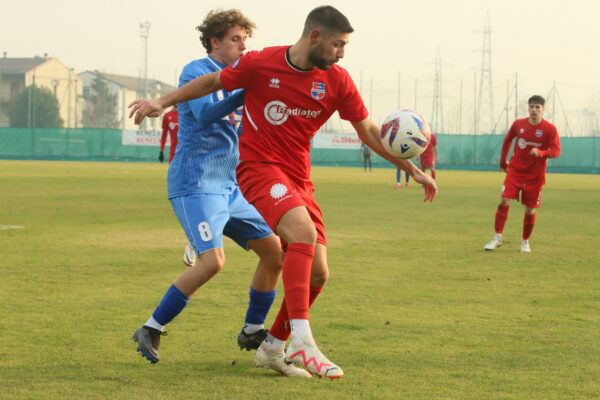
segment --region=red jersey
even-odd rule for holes
[[[437,140],[436,136],[432,132],[430,142],[425,150],[420,156],[420,160],[424,162],[425,161],[434,161],[435,159],[435,154],[434,149],[436,145],[437,147]]]
[[[160,141],[160,151],[164,151],[166,144],[167,134],[170,138],[170,148],[169,163],[171,162],[175,154],[176,149],[178,141],[177,137],[178,129],[178,111],[175,109],[173,109],[164,115],[162,123],[162,133]]]
[[[512,155],[508,164],[507,172],[509,176],[513,177],[522,182],[543,185],[545,182],[545,177],[547,158],[552,158],[559,157],[561,152],[559,137],[556,127],[548,121],[543,120],[536,125],[531,125],[528,118],[525,118],[514,121],[503,142],[500,160],[500,167],[505,170],[507,166],[506,159],[511,146],[513,139],[517,138]],[[536,157],[530,154],[531,149],[537,148],[540,156]]]
[[[355,85],[346,70],[334,64],[326,71],[316,68],[309,70],[303,70],[291,64],[287,53],[290,46],[278,46],[248,53],[220,72],[220,77],[223,88],[228,91],[244,87],[245,94],[243,132],[240,138],[240,161],[254,161],[280,164],[291,175],[302,180],[308,180],[310,176],[310,141],[317,131],[337,109],[341,118],[353,122],[358,122],[367,118],[368,113]]]

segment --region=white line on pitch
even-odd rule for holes
[[[0,225],[0,230],[13,229],[18,229],[25,228],[24,226],[10,225]]]

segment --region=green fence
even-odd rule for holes
[[[122,145],[122,131],[117,130],[83,129],[50,129],[0,128],[0,158],[5,159],[76,160],[156,161],[158,151],[157,146]],[[464,169],[497,170],[498,161],[503,135],[471,135],[437,134],[439,160],[437,166],[441,169]],[[549,160],[549,172],[600,173],[600,137],[561,137],[562,154],[560,158]],[[347,149],[312,149],[312,160],[315,165],[361,166],[362,162],[360,150]],[[373,156],[373,166],[390,167],[389,163],[377,156]]]
[[[132,146],[122,145],[122,130],[83,129],[37,128],[32,129],[24,128],[0,128],[0,158],[7,159],[69,160],[86,160],[153,161],[157,158],[158,148],[154,146]]]
[[[437,168],[443,169],[498,170],[500,152],[504,135],[499,135],[436,134],[438,141],[438,157]],[[600,137],[562,137],[561,142],[561,157],[548,160],[548,171],[553,172],[592,173],[600,173]],[[362,166],[361,150],[336,149],[313,149],[311,154],[314,165]],[[376,155],[371,158],[374,166],[389,167],[390,163]]]

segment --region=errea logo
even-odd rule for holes
[[[271,78],[270,81],[269,87],[274,88],[279,88],[280,80],[277,78]]]

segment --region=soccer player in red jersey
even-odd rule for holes
[[[542,187],[545,182],[545,178],[547,159],[559,157],[561,150],[558,132],[554,125],[543,119],[545,99],[539,95],[535,95],[528,99],[528,107],[529,117],[514,121],[503,142],[500,160],[500,168],[507,173],[502,189],[501,199],[495,215],[495,233],[491,241],[483,247],[486,251],[491,251],[501,246],[503,230],[508,214],[511,199],[518,200],[520,195],[521,202],[525,207],[522,237],[520,243],[520,252],[531,252],[529,239],[535,224],[536,217],[535,210],[540,207]],[[507,160],[507,156],[515,137],[517,140],[509,163]]]
[[[326,238],[322,215],[314,196],[314,188],[310,178],[310,139],[336,110],[343,119],[350,121],[362,141],[381,156],[411,174],[415,181],[424,185],[426,201],[432,201],[438,192],[435,181],[409,161],[394,158],[385,151],[379,137],[379,127],[371,121],[358,91],[346,70],[335,64],[343,57],[353,29],[345,16],[332,6],[321,6],[309,13],[300,39],[292,46],[272,47],[248,53],[219,73],[205,75],[156,100],[149,99],[137,100],[129,105],[138,125],[146,116],[157,117],[169,105],[205,95],[222,88],[229,91],[238,88],[245,88],[245,100],[243,130],[240,141],[240,164],[237,170],[238,182],[246,199],[258,209],[268,223],[285,242],[287,247],[283,265],[284,297],[280,311],[267,338],[257,351],[255,361],[260,365],[276,369],[278,364],[271,362],[282,354],[286,341],[291,333],[291,341],[286,354],[287,358],[315,375],[337,378],[343,377],[343,371],[321,353],[312,336],[308,320],[308,310],[321,291],[329,275],[326,251]]]
[[[432,179],[436,179],[435,164],[438,158],[437,147],[437,140],[436,136],[432,132],[431,136],[431,140],[429,144],[423,153],[419,156],[420,166],[421,170],[425,172],[429,169],[431,172]]]
[[[162,126],[162,133],[160,141],[160,146],[159,161],[162,163],[164,160],[164,151],[166,144],[167,134],[170,138],[170,147],[169,162],[170,164],[175,154],[176,149],[178,141],[177,136],[179,124],[178,123],[178,114],[177,107],[178,106],[174,105],[171,111],[167,112],[163,117]]]

